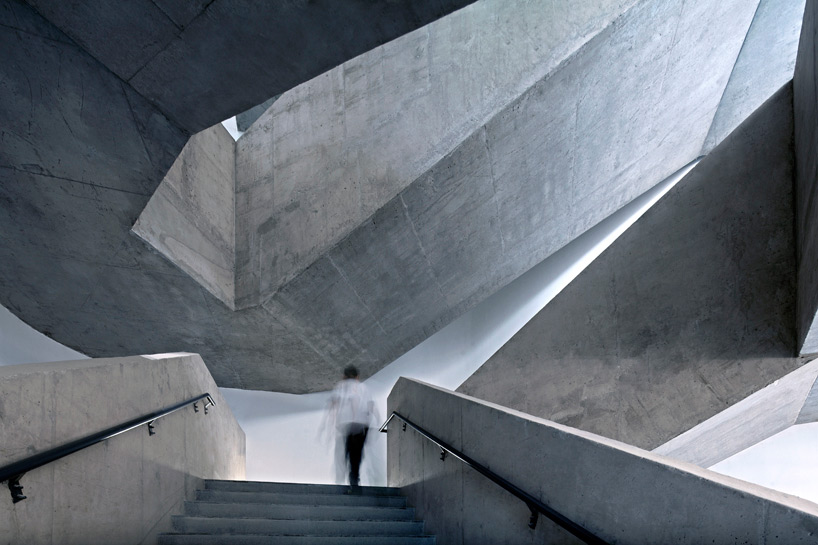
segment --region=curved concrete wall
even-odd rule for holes
[[[245,437],[199,355],[183,354],[0,366],[0,465],[4,465],[191,398],[208,391],[217,405],[206,414],[187,408],[155,421],[156,435],[150,436],[143,426],[25,474],[21,482],[28,499],[14,505],[8,493],[0,496],[0,539],[3,543],[66,544],[155,543],[157,534],[170,528],[170,515],[181,513],[182,501],[189,499],[205,478],[222,479],[244,479],[245,470]]]

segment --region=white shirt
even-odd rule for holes
[[[371,426],[371,420],[374,415],[374,402],[368,388],[362,383],[355,379],[345,379],[337,384],[332,393],[331,399],[336,415],[336,425],[341,426],[352,423],[362,424],[367,426]]]

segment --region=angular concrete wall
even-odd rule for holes
[[[701,162],[457,390],[470,395],[645,448],[655,448],[796,368],[801,363],[795,357],[795,267],[792,200],[792,90],[786,85]]]
[[[401,379],[389,396],[389,411],[396,411],[600,537],[608,543],[717,543],[780,544],[810,543],[818,531],[818,505],[797,498],[634,448],[625,444],[411,380]],[[440,461],[440,449],[410,428],[403,432],[399,420],[394,420],[388,431],[389,485],[403,487],[428,532],[436,534],[439,542],[455,545],[469,543],[577,543],[576,539],[541,516],[535,531],[527,527],[529,512],[525,504],[452,456]]]
[[[805,354],[818,353],[818,113],[817,70],[818,56],[816,52],[818,41],[818,2],[808,0],[806,8],[794,79],[795,137],[795,150],[797,169],[795,197],[796,205],[796,223],[798,262],[798,338],[800,351]]]
[[[685,4],[683,10],[677,2],[639,3],[473,134],[297,276],[269,296],[263,307],[302,334],[326,360],[356,363],[366,376],[416,344],[698,155],[741,44],[755,9],[744,2]],[[248,202],[272,201],[276,186],[285,188],[280,207],[286,203],[301,217],[333,215],[315,207],[302,208],[296,194],[287,198],[287,180],[264,178],[280,149],[258,146],[262,160],[247,167],[253,176],[243,177],[239,158],[237,181],[241,193],[242,179],[255,180],[248,190]],[[241,268],[253,243],[260,246],[251,263],[270,263],[282,257],[262,241],[275,239],[288,216],[267,218],[259,229],[247,231],[252,243],[237,247],[237,268]],[[252,268],[246,278],[272,290],[276,285]],[[332,118],[343,105],[339,101],[331,113],[313,112],[318,119]],[[290,103],[285,95],[274,104],[270,113]],[[255,145],[251,130],[243,139],[246,146]],[[261,120],[254,129],[275,130]],[[354,206],[357,192],[343,194]],[[307,236],[302,228],[292,230],[299,236]],[[703,72],[712,75],[704,80],[695,76]],[[241,219],[237,219],[237,233],[242,233]]]
[[[236,315],[198,283],[129,232],[131,228],[187,141],[187,135],[64,34],[19,0],[1,0],[0,43],[5,54],[0,65],[0,130],[3,142],[0,151],[0,303],[37,330],[90,356],[189,351],[205,353],[209,368],[220,385],[277,389],[307,390],[312,374],[306,371],[324,363],[304,341],[286,330],[273,316],[255,309]],[[327,368],[325,384],[337,379],[337,367]],[[282,363],[272,368],[271,360]]]
[[[753,12],[754,2],[640,2],[489,121],[471,119],[479,128],[470,135],[458,134],[448,154],[433,150],[427,158],[435,164],[390,199],[401,184],[375,196],[332,188],[352,208],[358,195],[367,203],[386,202],[351,228],[331,212],[292,197],[293,186],[279,176],[270,186],[263,174],[278,154],[300,161],[321,146],[302,130],[269,146],[260,138],[258,165],[245,165],[251,185],[237,195],[237,207],[260,215],[276,189],[293,216],[318,214],[317,232],[333,237],[337,226],[353,229],[277,292],[267,292],[260,305],[234,314],[206,289],[127,232],[186,140],[186,134],[107,69],[134,44],[126,44],[102,65],[25,4],[5,0],[1,39],[10,53],[3,59],[0,118],[3,135],[0,228],[8,234],[0,251],[0,302],[39,330],[90,355],[187,350],[201,352],[220,385],[301,392],[331,387],[342,364],[356,363],[367,376],[412,347],[698,154]],[[112,14],[103,10],[82,22],[83,6],[37,2],[100,59],[91,22]],[[367,77],[392,66],[376,62],[348,71],[350,94],[342,106],[365,112]],[[601,25],[599,13],[568,10],[569,43]],[[408,91],[415,75],[422,84],[422,59],[384,47],[420,71],[395,73],[392,86]],[[285,164],[292,171],[319,179],[348,167],[347,155],[329,155],[322,171]],[[412,137],[370,150],[376,159],[383,150],[424,141],[423,125]],[[315,123],[334,117],[338,103],[322,101],[291,105],[332,107],[326,112],[313,111]],[[474,97],[502,97],[498,80],[489,77],[489,87],[475,86]],[[269,240],[282,225],[263,219],[252,237]],[[448,109],[461,112],[463,89],[443,97]],[[271,264],[281,253],[260,250],[251,256],[260,263]],[[459,44],[477,59],[482,53],[466,35]],[[391,111],[373,109],[374,122],[392,123]],[[216,2],[184,29],[208,22]],[[249,61],[233,64],[246,77],[258,69]],[[342,128],[359,135],[363,114]],[[313,240],[309,229],[295,229],[295,237]],[[302,158],[295,144],[313,142]],[[503,63],[508,50],[485,57]],[[339,126],[333,125],[326,138],[339,138]],[[425,51],[452,46],[431,41]],[[181,109],[173,112],[193,124],[199,125]],[[179,90],[175,100],[195,102]],[[383,189],[374,175],[368,188]],[[251,271],[249,282],[267,282]],[[393,161],[400,168],[422,164]],[[309,112],[290,112],[293,120]],[[133,28],[145,22],[134,16]]]
[[[190,499],[205,478],[244,479],[245,450],[244,435],[198,354],[184,354],[6,366],[0,368],[0,437],[0,465],[4,465],[208,392],[217,404],[206,414],[187,408],[155,421],[155,435],[151,437],[143,426],[25,474],[21,481],[27,499],[14,505],[6,493],[0,499],[0,524],[3,543],[71,544],[156,543],[157,533],[170,530],[170,515],[181,513],[183,500]]]
[[[234,309],[235,244],[235,142],[221,123],[191,137],[134,225],[133,231],[197,281],[229,307]]]
[[[701,153],[706,154],[722,141],[742,122],[776,91],[793,78],[804,12],[805,0],[761,0],[759,4],[724,93]]]
[[[636,0],[607,0],[591,4],[574,0],[546,6],[536,1],[483,0],[360,56],[285,93],[238,142],[238,180],[240,192],[250,198],[238,201],[238,306],[258,305],[324,254],[500,111],[633,5]]]
[[[710,467],[787,429],[793,425],[818,421],[816,406],[818,399],[818,359],[801,367],[725,410],[658,447],[652,452],[703,467]]]
[[[287,90],[351,58],[469,4],[474,0],[400,0],[387,2],[315,0],[308,2],[249,0],[238,3],[228,0],[131,0],[127,2],[89,2],[69,3],[58,0],[29,0],[39,12],[181,127],[192,133],[198,132]]]

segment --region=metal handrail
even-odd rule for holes
[[[149,436],[155,434],[153,423],[157,420],[190,405],[194,406],[194,411],[198,412],[198,402],[206,400],[203,413],[207,414],[209,406],[215,406],[215,403],[209,393],[204,393],[194,398],[131,420],[29,457],[0,468],[0,483],[7,481],[14,504],[27,498],[22,493],[23,486],[19,482],[25,473],[116,436],[143,425],[147,424]]]
[[[426,438],[441,448],[441,460],[445,459],[446,451],[470,467],[491,480],[524,502],[531,511],[531,516],[529,520],[529,527],[533,529],[536,527],[538,516],[541,513],[554,522],[587,544],[600,545],[608,545],[606,542],[578,524],[569,519],[526,492],[471,458],[412,422],[398,413],[393,411],[389,417],[380,428],[379,432],[386,432],[389,424],[394,416],[403,421],[403,430],[405,431],[407,425]]]

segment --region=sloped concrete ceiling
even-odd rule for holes
[[[190,132],[198,132],[295,86],[353,57],[470,4],[475,0],[402,0],[383,2],[352,0],[271,1],[267,0],[131,0],[125,2],[98,0],[75,2],[57,0],[28,0],[41,14],[182,128]]]
[[[127,232],[193,129],[205,123],[188,109],[207,109],[215,98],[200,100],[170,84],[154,95],[139,88],[139,73],[128,75],[134,61],[123,62],[119,77],[95,60],[94,32],[79,34],[59,6],[53,15],[92,55],[21,3],[5,0],[1,5],[14,24],[0,27],[9,56],[2,61],[4,85],[0,87],[0,129],[3,133],[0,225],[8,235],[0,249],[0,301],[31,325],[92,356],[188,350],[201,353],[221,386],[300,392],[320,390],[334,383],[339,366],[356,362],[368,376],[699,154],[758,2],[733,0],[728,2],[643,0],[612,22],[512,101],[414,166],[376,199],[378,205],[346,223],[341,237],[333,228],[315,251],[273,283],[260,267],[236,281],[256,281],[256,305],[233,313],[195,281]],[[275,235],[295,240],[308,230],[290,217],[259,218],[245,234],[251,242]],[[262,175],[235,198],[257,206],[283,179]],[[309,202],[292,198],[275,201],[285,213],[310,215]],[[278,255],[262,244],[246,256],[269,264]],[[259,67],[249,60],[240,75],[248,81],[257,75]],[[330,112],[314,108],[309,121],[318,127]],[[284,96],[271,109],[307,105]],[[281,149],[278,143],[261,154],[261,167]],[[413,140],[406,142],[407,155],[392,157],[396,163],[412,158]],[[229,113],[251,106],[276,92],[269,88],[263,95]],[[179,66],[179,80],[198,81]],[[311,174],[315,190],[321,183],[321,171]],[[92,104],[114,109],[106,118]],[[153,58],[170,55],[172,41]],[[402,97],[395,96],[395,112],[401,112]],[[311,161],[295,152],[293,161]],[[185,29],[210,12],[210,6]],[[100,174],[97,165],[111,165]]]
[[[788,83],[701,162],[457,390],[463,393],[648,449],[664,443],[796,368],[795,303],[796,284],[793,221],[793,147],[792,86]]]

